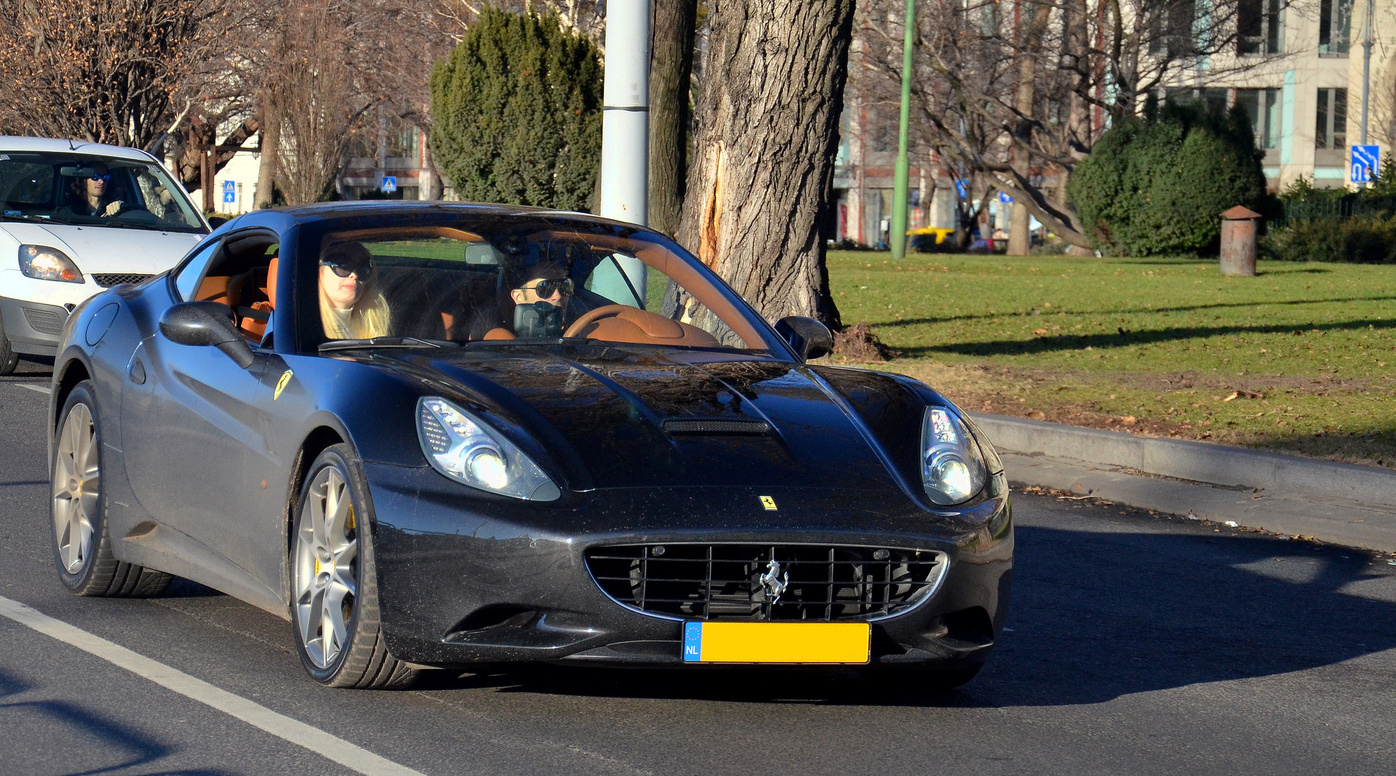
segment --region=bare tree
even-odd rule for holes
[[[443,53],[450,39],[440,25],[437,0],[308,0],[279,3],[278,12],[267,19],[256,58],[260,66],[252,91],[262,128],[262,154],[255,207],[269,206],[274,185],[279,186],[291,204],[316,201],[329,194],[349,148],[357,136],[376,149],[379,117],[430,129],[428,84],[433,61]]]
[[[1076,163],[1089,153],[1102,129],[1140,111],[1145,97],[1184,75],[1216,82],[1274,59],[1279,14],[1290,0],[997,0],[933,0],[919,4],[914,109],[931,136],[929,142],[951,166],[984,174],[994,189],[1007,193],[1026,208],[1015,220],[1010,251],[1027,252],[1027,212],[1069,242],[1086,248],[1090,242],[1074,212],[1064,202],[1065,183]],[[870,28],[875,65],[889,77],[900,76],[901,14],[886,14],[887,23]]]
[[[853,16],[853,0],[716,0],[712,5],[710,43],[703,69],[705,83],[699,106],[680,240],[771,320],[795,313],[817,317],[832,327],[838,327],[838,311],[829,294],[819,222],[830,197]]]
[[[209,96],[213,62],[219,59],[248,13],[246,0],[88,0],[84,3],[59,0],[4,0],[0,12],[0,81],[6,85],[6,98],[0,101],[0,126],[11,132],[78,139],[139,147],[149,146],[188,114],[190,105]]]
[[[604,45],[603,37],[604,33],[606,8],[605,0],[435,0],[434,14],[440,18],[442,28],[449,30],[458,43],[460,36],[476,19],[486,7],[515,12],[550,12],[556,14],[563,28],[576,31],[589,38],[600,47]]]

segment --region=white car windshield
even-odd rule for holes
[[[160,165],[146,161],[76,153],[30,152],[0,152],[0,218],[78,225],[205,233],[207,229],[183,191]]]

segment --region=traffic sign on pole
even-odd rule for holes
[[[1351,147],[1350,183],[1368,183],[1372,181],[1378,168],[1380,147],[1376,145],[1355,145]]]
[[[394,193],[397,189],[396,176],[383,176],[380,189],[386,193]]]
[[[225,204],[234,204],[236,200],[236,182],[229,180],[223,182],[222,202]]]

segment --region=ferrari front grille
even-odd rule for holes
[[[937,589],[948,567],[947,556],[939,551],[876,547],[832,545],[678,544],[600,546],[587,552],[586,560],[590,573],[604,592],[618,603],[648,613],[701,620],[862,621],[893,615],[917,605]]]
[[[94,273],[93,276],[96,283],[103,288],[109,288],[117,285],[129,283],[133,284],[141,282],[152,276],[148,274],[122,273]]]

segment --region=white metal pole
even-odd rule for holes
[[[1371,51],[1373,43],[1374,0],[1367,0],[1367,15],[1363,43],[1364,52],[1363,65],[1362,112],[1360,130],[1360,143],[1365,146],[1368,141],[1368,122],[1370,79],[1370,67]]]
[[[651,39],[651,0],[611,0],[607,3],[605,40],[606,44],[600,203],[600,216],[642,225],[647,225],[649,71]],[[626,275],[644,300],[644,264],[637,259],[622,259],[621,263]],[[630,301],[629,289],[596,289],[616,301]]]

